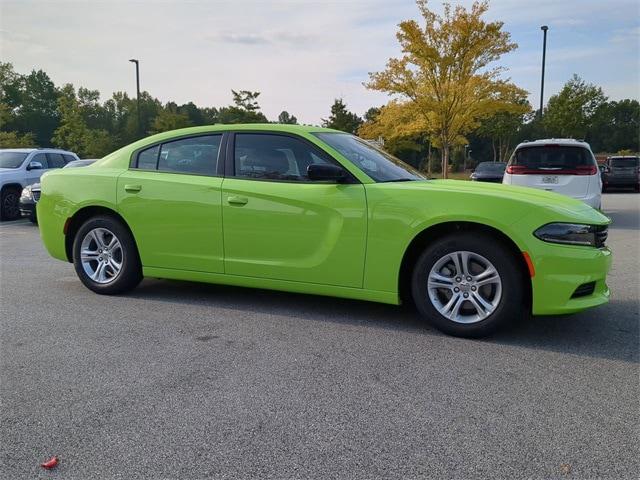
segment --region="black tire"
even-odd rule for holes
[[[112,295],[132,290],[142,281],[142,268],[135,242],[129,230],[118,220],[109,216],[96,216],[86,221],[78,230],[75,236],[73,246],[73,261],[76,272],[79,278],[86,287],[99,294]],[[121,268],[118,273],[108,280],[108,283],[100,283],[92,279],[85,270],[80,254],[82,243],[88,233],[97,228],[104,229],[116,236],[121,246],[120,255]]]
[[[0,220],[7,221],[15,220],[21,217],[19,206],[20,190],[10,187],[12,188],[7,188],[2,191],[0,202]]]
[[[634,187],[634,191],[636,192],[640,192],[640,184],[636,184]]]
[[[413,271],[411,283],[413,299],[419,312],[438,329],[445,333],[456,336],[474,338],[487,336],[510,321],[524,317],[530,313],[523,308],[526,296],[522,273],[518,265],[519,260],[503,242],[486,234],[462,232],[448,235],[428,245],[419,258]],[[429,273],[436,263],[450,253],[464,251],[479,255],[490,262],[497,271],[501,282],[501,296],[495,294],[496,304],[495,309],[485,318],[472,323],[460,323],[450,319],[439,312],[430,297],[427,285]],[[471,303],[461,299],[461,311],[473,311]],[[486,287],[475,287],[479,290]],[[464,288],[470,288],[465,284]]]
[[[35,212],[33,214],[28,217],[29,221],[33,224],[37,225],[37,216]]]

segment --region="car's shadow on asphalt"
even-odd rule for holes
[[[344,299],[229,286],[162,280],[148,279],[127,296],[147,300],[213,307],[253,313],[291,317],[301,322],[316,321],[355,325],[365,328],[381,328],[397,331],[409,332],[416,335],[443,336],[420,317],[412,306],[396,306]],[[637,303],[624,300],[578,314],[566,316],[537,317],[517,319],[493,336],[477,341],[593,357],[638,363],[640,334]]]

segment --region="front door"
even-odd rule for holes
[[[221,216],[221,193],[222,177],[217,174],[218,157],[222,138],[222,134],[209,134],[179,139],[150,147],[138,153],[132,167],[118,178],[117,197],[119,211],[131,228],[139,250],[143,266],[217,273],[223,273],[222,221]]]
[[[225,267],[225,274],[340,286],[362,288],[366,241],[366,199],[363,185],[359,183],[334,183],[310,181],[306,175],[308,165],[315,163],[334,163],[333,159],[299,137],[289,135],[260,133],[236,133],[233,142],[233,171],[227,171],[222,190]]]

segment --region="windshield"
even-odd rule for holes
[[[319,138],[344,156],[376,182],[408,181],[413,180],[423,180],[427,178],[417,170],[391,155],[375,147],[356,136],[344,133],[324,133],[313,133]]]
[[[476,167],[476,172],[481,172],[494,173],[492,172],[500,173],[504,172],[506,167],[506,163],[500,162],[482,162]]]
[[[0,152],[0,168],[18,168],[22,164],[26,157],[27,157],[28,153],[18,152],[14,152],[7,151],[3,152]]]
[[[637,167],[639,163],[638,157],[630,157],[628,158],[615,158],[610,160],[611,167],[619,168],[630,167]]]
[[[531,169],[555,170],[558,169],[573,169],[578,167],[595,165],[595,161],[590,151],[584,147],[557,145],[544,145],[546,146],[527,147],[521,148],[516,151],[510,161],[510,165],[521,166]]]

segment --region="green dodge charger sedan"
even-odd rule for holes
[[[102,294],[117,294],[134,288],[144,276],[264,288],[398,304],[412,301],[423,316],[442,331],[455,335],[474,337],[485,335],[517,316],[572,313],[608,302],[610,292],[605,282],[612,256],[605,244],[609,219],[580,201],[549,192],[497,184],[427,179],[420,172],[353,135],[319,127],[253,124],[194,127],[155,135],[131,144],[82,169],[62,169],[44,174],[37,212],[43,241],[51,256],[74,263],[78,277],[89,289]]]

